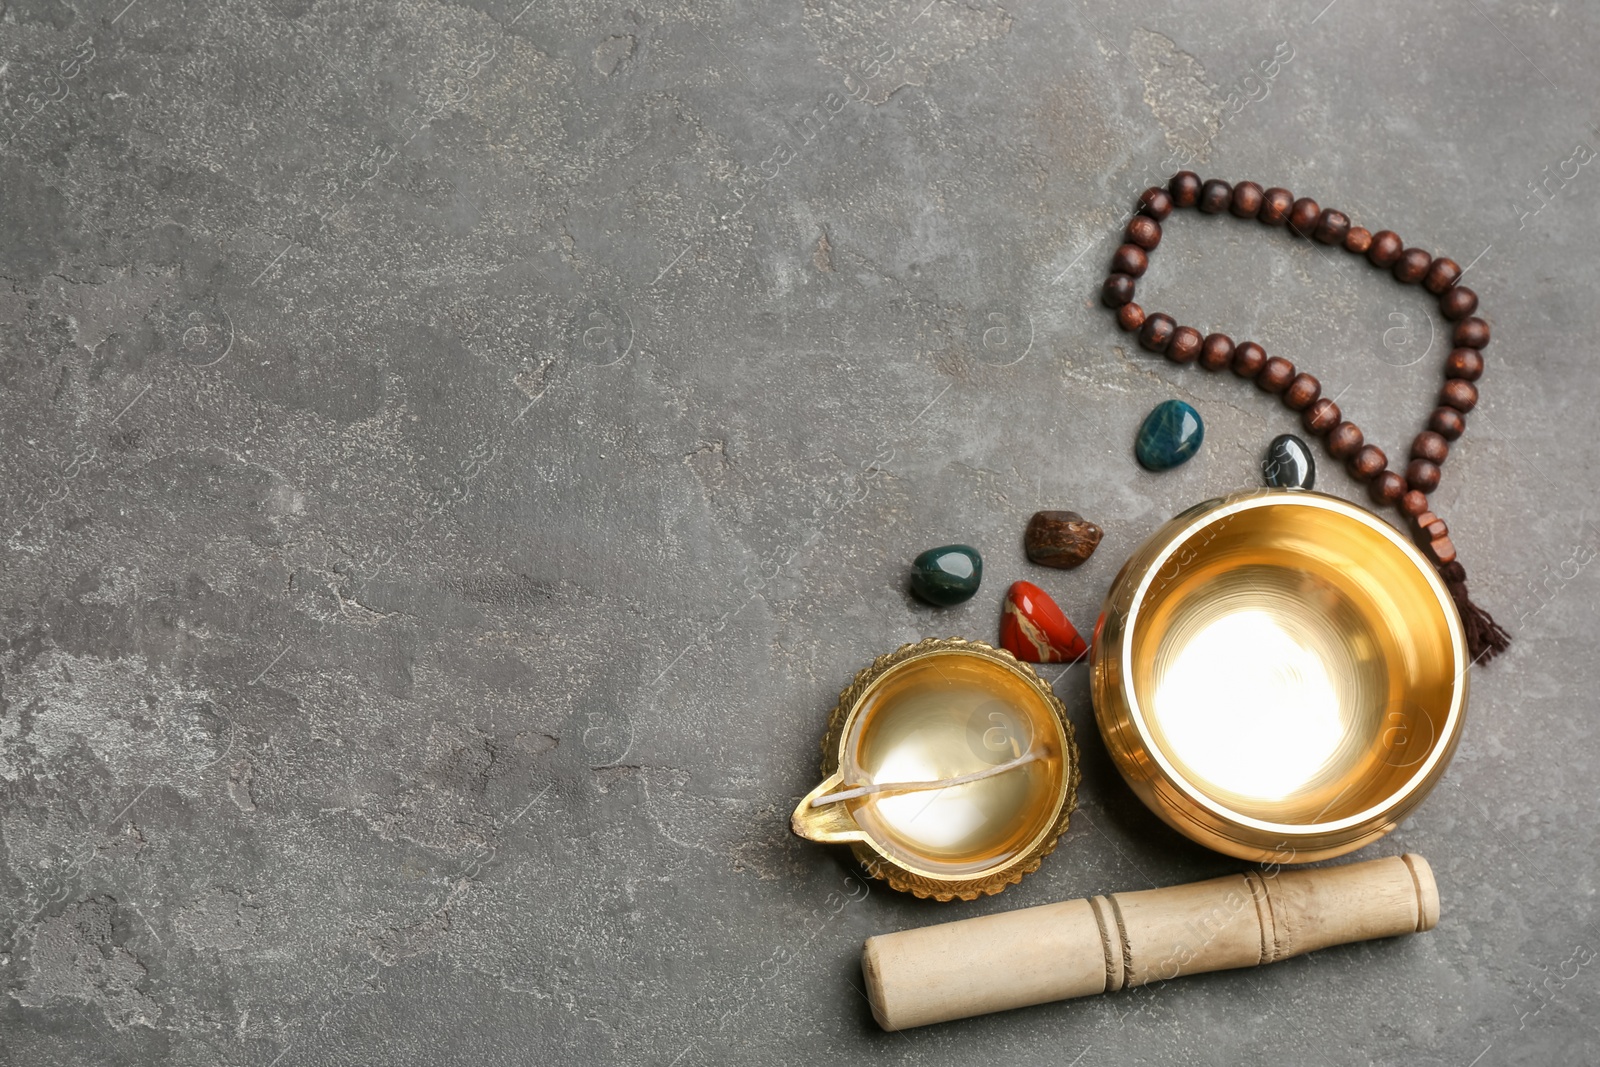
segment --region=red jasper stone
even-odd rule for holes
[[[1076,629],[1052,599],[1040,588],[1026,581],[1017,581],[1010,588],[1004,605],[1000,629],[1000,644],[1021,661],[1033,663],[1070,663],[1087,654],[1088,646]]]

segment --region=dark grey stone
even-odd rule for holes
[[[1269,487],[1310,489],[1314,488],[1316,467],[1314,455],[1305,441],[1292,434],[1281,434],[1273,439],[1262,462],[1263,479]]]

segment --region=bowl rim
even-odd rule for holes
[[[1437,571],[1395,527],[1364,508],[1326,494],[1302,489],[1261,489],[1226,498],[1217,508],[1193,509],[1200,512],[1167,540],[1164,548],[1151,559],[1131,597],[1123,628],[1130,637],[1122,643],[1118,665],[1124,679],[1133,678],[1133,639],[1151,582],[1159,577],[1169,558],[1187,545],[1196,534],[1226,518],[1264,507],[1312,507],[1338,514],[1370,528],[1419,570],[1434,593],[1450,637],[1454,670],[1450,708],[1430,752],[1410,778],[1376,804],[1341,819],[1308,823],[1283,823],[1254,818],[1219,802],[1178,770],[1151,732],[1133,684],[1123,686],[1127,715],[1144,748],[1169,783],[1202,809],[1227,822],[1290,840],[1341,832],[1386,817],[1413,796],[1430,790],[1437,766],[1452,755],[1464,715],[1468,669],[1464,631],[1455,604]]]

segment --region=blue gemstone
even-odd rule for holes
[[[982,575],[982,558],[976,550],[966,545],[954,544],[928,550],[915,557],[911,582],[912,592],[922,600],[938,606],[948,606],[962,602],[972,597],[978,591]]]
[[[1310,449],[1304,441],[1292,434],[1282,434],[1272,441],[1262,465],[1264,480],[1270,487],[1313,489],[1315,474],[1315,461]]]
[[[1192,457],[1200,448],[1204,435],[1204,427],[1200,415],[1192,406],[1174,398],[1157,405],[1146,417],[1140,428],[1136,441],[1136,456],[1141,465],[1152,471],[1161,471],[1180,465]]]

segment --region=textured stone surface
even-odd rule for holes
[[[1585,4],[1161,4],[593,4],[15,0],[0,6],[0,611],[0,1061],[30,1065],[635,1064],[1542,1064],[1600,1057],[1597,782],[1595,353],[1600,174],[1591,160],[1600,14]],[[838,692],[872,657],[923,636],[991,636],[1008,584],[1031,575],[1017,536],[1036,509],[1067,500],[1106,530],[1098,553],[1051,588],[1068,616],[1086,621],[1130,549],[1180,508],[1258,482],[1262,443],[1299,422],[1249,383],[1148,357],[1098,302],[1098,285],[1139,190],[1173,171],[1177,153],[1203,175],[1283,186],[1462,265],[1493,329],[1480,400],[1433,496],[1481,602],[1516,634],[1512,651],[1473,679],[1471,720],[1449,776],[1411,819],[1367,854],[1422,851],[1438,873],[1444,913],[1432,934],[903,1035],[876,1032],[858,989],[861,939],[921,923],[1240,870],[1168,831],[1118,781],[1095,731],[1084,665],[1045,669],[1068,705],[1084,752],[1080,807],[1062,847],[1019,887],[969,906],[938,906],[859,887],[845,854],[793,839],[787,814],[818,777],[818,740]],[[1402,455],[1434,404],[1448,336],[1429,296],[1346,254],[1251,222],[1178,212],[1138,287],[1143,306],[1291,357],[1390,455]],[[985,590],[953,610],[921,607],[903,589],[910,549],[960,540],[986,552]],[[1176,395],[1207,413],[1209,445],[1179,472],[1144,473],[1128,447],[1145,411]],[[1319,489],[1365,501],[1339,464],[1325,464]]]

